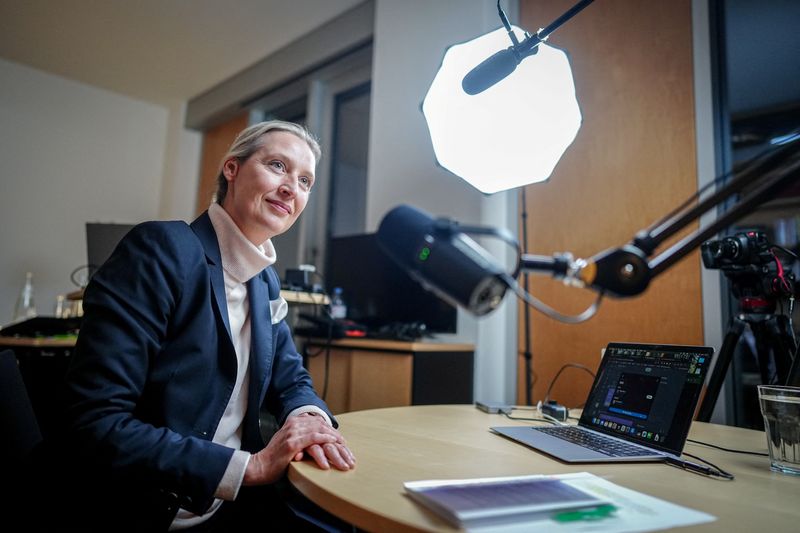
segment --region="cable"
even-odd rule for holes
[[[563,371],[567,368],[573,367],[581,369],[585,371],[591,375],[594,380],[596,374],[590,370],[587,366],[581,364],[575,363],[566,363],[559,369],[554,377],[551,381],[546,393],[543,403],[547,403],[549,401],[551,392],[557,380]]]
[[[327,331],[327,336],[325,346],[325,355],[324,376],[322,396],[322,400],[326,402],[327,396],[330,372],[330,355],[332,339],[334,320],[331,313],[330,304],[319,307],[326,314],[329,319]],[[332,302],[332,299],[329,294],[329,301]]]
[[[716,471],[711,471],[708,475],[719,477],[731,481],[735,479],[734,475],[724,470],[718,466],[713,463],[698,456],[691,454],[686,453],[682,454],[685,455],[701,462],[713,468]]]
[[[772,247],[778,249],[786,254],[791,256],[796,260],[799,258],[797,254],[791,250],[782,246],[776,244],[772,244]]]
[[[96,270],[97,268],[92,265],[86,264],[87,265],[82,265],[74,269],[70,274],[70,279],[72,283],[80,289],[84,289],[88,284],[88,283],[92,269]],[[81,279],[77,277],[77,276],[82,270],[86,271]]]
[[[328,334],[324,346],[313,352],[310,351],[306,345],[304,348],[304,352],[307,357],[316,357],[324,352],[325,354],[324,368],[323,387],[321,397],[322,401],[326,401],[330,371],[330,355],[332,336],[332,329],[333,325],[331,322],[328,326]]]
[[[325,297],[327,296],[327,292],[323,290],[322,292],[314,292],[313,290],[308,294],[312,294],[311,298],[317,306],[325,306]],[[325,287],[325,279],[323,275],[316,271],[316,269],[310,273],[319,279],[319,287]],[[317,300],[317,296],[319,296],[319,300]],[[329,300],[330,302],[330,298],[328,295]]]
[[[769,457],[768,453],[743,450],[732,449],[720,446],[713,444],[695,440],[691,439],[687,439],[687,442],[695,444],[702,445],[721,450],[726,452],[744,454]]]
[[[434,230],[449,235],[453,235],[458,232],[478,236],[485,236],[494,237],[499,239],[514,249],[516,256],[515,266],[511,274],[506,274],[516,279],[520,273],[521,265],[522,250],[518,241],[508,229],[483,226],[479,226],[463,225],[456,221],[446,218],[435,219]]]
[[[569,425],[565,423],[550,415],[541,412],[541,416],[548,421],[549,421],[555,425],[562,426]]]
[[[581,323],[586,321],[593,317],[598,311],[604,295],[603,291],[599,292],[596,299],[593,304],[578,315],[565,315],[551,307],[522,289],[514,278],[508,275],[503,275],[504,280],[512,291],[521,299],[529,305],[551,318],[564,323],[573,324]]]
[[[711,466],[714,468],[712,468],[678,458],[670,457],[666,457],[665,463],[671,466],[682,469],[689,472],[708,477],[715,477],[730,481],[735,479],[733,475],[723,470],[709,462],[694,456],[690,456]]]
[[[451,235],[457,232],[473,235],[493,236],[500,239],[514,249],[516,253],[516,263],[512,273],[504,273],[499,276],[516,295],[530,306],[551,318],[564,323],[575,324],[585,322],[594,316],[597,312],[604,296],[604,291],[599,292],[593,304],[581,313],[577,315],[566,315],[554,309],[529,293],[519,285],[516,278],[520,275],[522,263],[522,250],[519,243],[508,230],[502,228],[462,225],[450,219],[440,218],[435,221],[435,230]]]
[[[329,305],[324,304],[324,299],[327,295],[330,303],[331,297],[325,293],[319,293],[322,299],[318,302],[316,302],[317,314],[321,312],[326,314],[329,319],[326,338],[324,346],[312,354],[306,347],[305,352],[308,357],[315,357],[325,352],[323,386],[321,396],[322,401],[326,401],[328,389],[330,372],[330,353],[332,344],[333,326],[334,322],[330,312]],[[323,276],[315,271],[311,273],[318,276],[323,287],[324,285],[324,280]]]

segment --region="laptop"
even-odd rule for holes
[[[577,426],[532,427],[528,426],[492,427],[493,432],[568,463],[636,462],[660,461],[681,455],[714,351],[712,347],[621,343],[610,343],[607,347]]]

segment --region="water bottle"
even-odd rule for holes
[[[335,319],[344,319],[347,315],[347,307],[345,303],[342,295],[343,291],[341,287],[335,287],[331,298],[331,302],[330,306],[331,310],[331,317]]]
[[[37,315],[34,300],[32,274],[31,272],[26,272],[26,280],[21,290],[15,306],[13,320],[16,321],[31,318]]]

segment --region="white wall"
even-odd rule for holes
[[[184,220],[188,222],[194,219],[200,170],[200,157],[202,145],[202,134],[196,131],[184,129],[186,102],[176,102],[168,107],[168,116],[165,152],[158,213],[158,218],[163,220],[176,219]]]
[[[513,192],[486,197],[459,178],[437,166],[421,108],[421,103],[448,46],[472,39],[500,25],[495,3],[481,0],[411,0],[405,1],[377,0],[375,20],[368,189],[367,194],[367,231],[374,231],[387,211],[400,203],[408,203],[438,216],[449,216],[464,223],[506,226],[516,233],[513,214],[509,220],[509,213],[516,213]],[[513,382],[516,347],[516,303],[513,297],[507,297],[502,310],[477,320],[460,311],[457,337],[453,340],[476,343],[475,394],[476,399],[510,401],[514,398]]]
[[[434,214],[451,216],[473,224],[480,221],[482,194],[462,180],[437,166],[421,108],[422,101],[437,70],[447,46],[472,38],[483,33],[483,2],[476,0],[403,1],[377,0],[375,18],[368,191],[367,202],[367,229],[374,230],[388,210],[401,203],[409,203]]]
[[[0,59],[0,159],[2,163],[0,205],[0,323],[5,324],[11,320],[16,297],[24,281],[26,271],[33,271],[38,314],[51,316],[57,295],[76,289],[70,281],[70,272],[86,263],[85,226],[86,221],[131,223],[157,218],[165,168],[165,147],[180,149],[180,135],[177,143],[167,143],[169,110]],[[179,209],[172,205],[163,212]]]

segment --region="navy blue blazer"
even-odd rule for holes
[[[84,295],[84,316],[67,379],[67,420],[70,437],[88,468],[103,473],[111,482],[104,492],[120,488],[133,513],[163,513],[164,509],[147,507],[155,500],[157,508],[163,501],[150,493],[171,494],[170,514],[180,506],[200,515],[207,510],[234,450],[211,442],[234,387],[237,369],[236,357],[231,339],[219,245],[207,212],[189,225],[183,222],[148,222],[135,226],[118,246],[108,261],[95,273]],[[242,448],[253,453],[264,447],[258,416],[262,404],[281,424],[294,408],[311,404],[330,412],[313,388],[284,320],[272,325],[269,301],[279,298],[280,282],[272,266],[248,282],[252,337],[248,405],[244,422]]]

